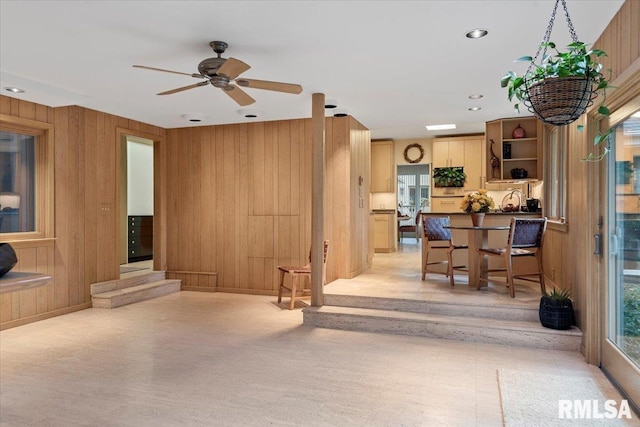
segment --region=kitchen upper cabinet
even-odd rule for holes
[[[465,191],[477,190],[485,187],[486,177],[485,147],[483,135],[476,138],[464,140],[464,171],[467,176],[467,179],[464,186]]]
[[[506,180],[535,180],[542,179],[542,122],[534,117],[519,117],[495,120],[486,123],[486,170],[489,181]],[[491,161],[495,154],[494,162]]]
[[[433,167],[459,167],[464,166],[465,158],[464,153],[465,145],[464,140],[458,139],[434,139],[432,147],[432,161]]]
[[[443,195],[460,194],[464,191],[478,190],[485,187],[486,175],[485,146],[485,139],[484,135],[472,135],[468,136],[452,137],[439,139],[435,138],[432,145],[433,149],[432,155],[434,168],[441,167],[462,167],[466,176],[466,180],[463,188],[450,188],[434,187],[433,194],[442,196]]]
[[[395,192],[395,175],[394,170],[395,166],[394,149],[394,144],[392,140],[371,141],[371,185],[370,190],[372,193],[389,192]]]

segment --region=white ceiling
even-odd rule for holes
[[[168,128],[193,126],[181,116],[198,113],[207,117],[199,125],[245,122],[236,102],[211,85],[161,97],[156,93],[201,81],[187,76],[132,68],[133,63],[194,74],[201,59],[215,56],[208,43],[216,39],[230,43],[224,57],[234,57],[252,65],[241,77],[302,84],[304,91],[300,95],[245,89],[257,102],[248,107],[261,113],[259,121],[311,117],[311,94],[321,91],[372,131],[372,138],[426,138],[440,135],[483,132],[485,120],[515,116],[499,78],[510,69],[522,73],[527,64],[513,64],[514,59],[524,55],[534,55],[549,21],[555,1],[504,0],[500,1],[48,1],[0,1],[0,87],[17,86],[26,90],[25,94],[3,94],[51,106],[78,105]],[[623,0],[567,0],[568,9],[580,41],[593,44],[622,5]],[[571,41],[561,6],[551,39],[563,46]],[[454,122],[459,127],[454,131],[427,132],[424,125]],[[476,40],[466,39],[465,32],[478,27],[489,29],[489,36]],[[467,97],[476,92],[485,97],[474,101]],[[468,111],[471,106],[483,107],[479,112]]]

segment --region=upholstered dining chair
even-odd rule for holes
[[[402,225],[398,227],[399,239],[401,242],[404,233],[407,232],[411,233],[415,233],[416,238],[416,242],[418,242],[420,237],[419,231],[420,219],[423,213],[418,209],[416,213],[414,224],[410,225]]]
[[[514,279],[518,279],[540,283],[541,293],[545,294],[545,288],[544,273],[542,263],[542,248],[547,222],[547,218],[519,218],[515,217],[511,219],[508,239],[506,247],[498,248],[482,248],[478,250],[478,256],[482,262],[482,257],[487,256],[501,257],[505,261],[506,268],[502,269],[487,270],[487,272],[506,271],[506,282],[499,280],[486,278],[480,278],[478,285],[478,290],[481,286],[482,282],[490,282],[506,284],[509,289],[509,293],[512,298],[515,298]],[[538,268],[538,273],[519,274],[519,275],[514,274],[513,265],[514,258],[521,258],[524,257],[536,257]]]
[[[450,226],[450,218],[447,216],[432,216],[422,215],[422,280],[424,281],[429,265],[447,263],[447,274],[451,286],[454,287],[454,279],[453,270],[465,270],[468,266],[453,266],[452,252],[459,249],[468,249],[468,245],[457,245],[453,243],[450,230],[444,227]],[[429,254],[435,251],[445,252],[447,256],[447,261],[428,262]]]
[[[278,303],[281,303],[284,288],[289,291],[291,297],[289,305],[289,311],[294,308],[296,298],[301,298],[310,293],[312,289],[303,287],[305,282],[311,285],[311,251],[309,257],[309,263],[305,266],[300,267],[282,266],[278,266],[279,274],[279,280]],[[325,284],[326,276],[326,265],[328,254],[329,242],[325,239],[323,246],[322,282],[323,286]],[[288,287],[285,283],[285,276],[287,273],[290,277],[290,283]],[[301,281],[303,286],[299,286]],[[304,280],[304,278],[308,278],[308,280]]]

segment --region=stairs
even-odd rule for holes
[[[155,271],[150,273],[126,278],[91,284],[92,307],[97,308],[113,308],[166,295],[172,293],[180,291],[181,287],[181,280],[166,280],[164,271]]]
[[[538,308],[527,305],[487,305],[378,297],[325,294],[323,307],[308,307],[303,310],[303,322],[306,326],[346,330],[409,335],[474,342],[570,351],[579,351],[582,340],[582,332],[574,327],[565,331],[554,330],[543,327],[539,322]]]

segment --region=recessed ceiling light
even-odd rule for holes
[[[475,107],[471,107],[470,106],[469,111],[477,111],[481,110],[481,107],[473,106]]]
[[[456,129],[456,125],[454,124],[444,124],[440,125],[426,125],[426,129],[429,130],[447,130]]]
[[[479,99],[483,98],[483,95],[481,94],[473,94],[468,96],[469,99]]]
[[[182,118],[189,121],[190,122],[194,123],[198,123],[202,121],[202,120],[206,118],[204,115],[198,114],[186,114],[182,115]]]
[[[241,109],[237,111],[239,115],[240,115],[246,118],[257,118],[262,116],[262,112],[257,110],[251,109]]]
[[[325,102],[325,109],[333,109],[337,107],[337,100],[333,99],[327,99]]]
[[[10,92],[17,93],[23,93],[26,92],[22,89],[15,87],[5,87],[4,89]]]
[[[477,28],[479,29],[474,29],[466,33],[466,37],[469,38],[474,39],[481,38],[487,35],[488,33],[487,29],[483,29]]]

